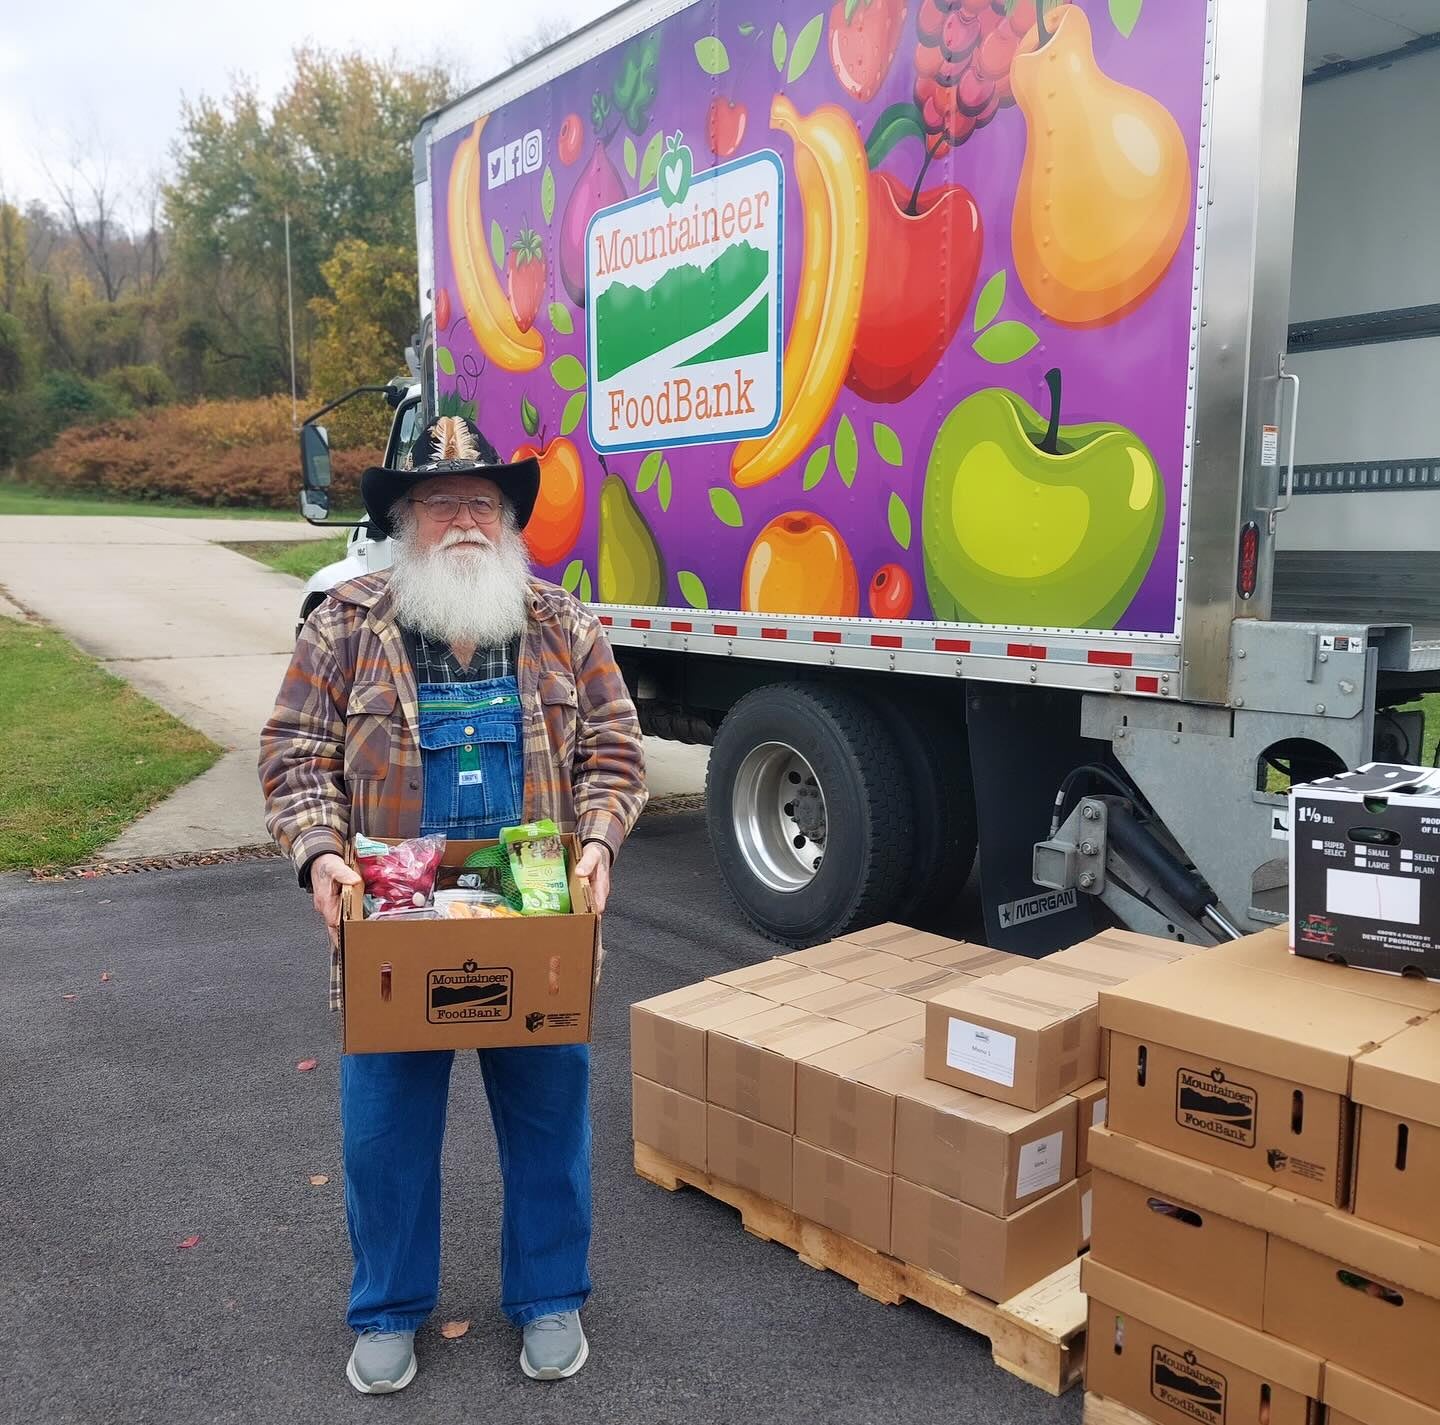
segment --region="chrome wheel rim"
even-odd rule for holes
[[[827,831],[826,799],[811,765],[797,750],[782,742],[767,742],[752,749],[742,762],[736,777],[733,804],[733,830],[749,871],[769,889],[785,894],[802,890],[812,882],[823,861]]]

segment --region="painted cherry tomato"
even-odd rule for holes
[[[903,619],[909,616],[913,603],[913,585],[911,576],[898,564],[890,564],[879,568],[869,584],[868,597],[871,616],[888,619]]]
[[[447,287],[438,289],[435,300],[434,313],[437,332],[442,333],[447,332],[450,325],[451,311],[451,302]]]
[[[570,113],[562,123],[557,142],[557,153],[562,163],[568,166],[574,163],[580,155],[583,141],[583,124],[578,114]]]

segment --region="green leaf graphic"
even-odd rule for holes
[[[677,571],[677,582],[683,597],[691,607],[705,611],[709,607],[707,591],[701,579],[691,571]]]
[[[636,483],[636,493],[645,493],[653,486],[658,476],[663,460],[661,452],[655,451],[648,454],[641,464]]]
[[[540,417],[538,409],[527,397],[522,396],[521,408],[522,426],[528,436],[533,437],[538,434],[540,427]]]
[[[752,23],[746,23],[739,26],[739,32],[741,36],[747,38],[755,33],[756,26]]]
[[[813,60],[818,48],[823,33],[824,17],[823,13],[815,16],[804,28],[796,39],[791,53],[787,78],[789,82],[793,83],[803,76]]]
[[[657,132],[652,138],[646,148],[640,168],[639,183],[642,191],[646,191],[655,180],[663,154],[664,136],[662,132]]]
[[[993,275],[985,284],[977,300],[974,316],[974,331],[979,331],[990,324],[998,313],[1005,295],[1007,279],[1006,271],[1002,268]]]
[[[730,62],[726,46],[718,37],[706,36],[695,43],[695,53],[701,67],[706,73],[714,76],[722,74],[729,70]]]
[[[820,483],[829,468],[831,457],[831,447],[827,444],[813,452],[806,464],[802,485],[803,489],[808,492]]]
[[[592,601],[592,587],[591,580],[588,570],[582,569],[578,588],[576,594],[580,601],[587,604]]]
[[[890,106],[880,115],[873,128],[866,146],[869,165],[872,170],[878,167],[897,145],[906,137],[925,139],[925,131],[918,110],[913,102],[907,101]]]
[[[498,221],[492,220],[490,234],[491,253],[496,266],[503,271],[506,264],[506,245],[504,235]]]
[[[1123,36],[1129,39],[1138,21],[1143,5],[1143,0],[1109,0],[1109,10],[1112,21]]]
[[[667,512],[670,506],[672,495],[672,480],[671,469],[667,461],[661,466],[658,478],[658,498],[662,511]]]
[[[561,586],[565,591],[574,593],[578,587],[584,570],[583,561],[579,559],[575,559],[568,564],[562,576]]]
[[[556,202],[556,187],[553,169],[547,164],[544,173],[541,185],[541,200],[542,212],[544,219],[547,224],[552,221]]]
[[[587,398],[585,391],[579,391],[569,399],[564,409],[561,425],[561,434],[568,436],[579,426],[584,412]]]
[[[740,528],[743,524],[743,514],[737,499],[731,491],[722,487],[714,487],[709,490],[710,503],[717,518],[724,524],[733,528]]]
[[[557,333],[563,335],[573,334],[574,329],[573,320],[566,306],[558,300],[549,304],[549,315],[552,326]]]
[[[552,362],[551,371],[553,378],[562,389],[569,391],[578,390],[586,384],[586,372],[579,360],[572,355],[564,354]]]
[[[878,456],[889,465],[899,467],[903,462],[903,449],[897,433],[890,426],[876,421],[873,428],[874,445]]]
[[[899,495],[892,492],[889,499],[888,512],[889,527],[892,535],[901,548],[909,550],[912,536],[912,527],[911,516],[905,503]]]
[[[788,49],[788,43],[786,34],[783,24],[777,22],[772,37],[772,56],[777,73],[783,73]]]
[[[853,426],[848,416],[842,416],[841,420],[836,432],[834,443],[835,464],[846,486],[852,486],[858,469],[858,442]]]
[[[638,157],[636,147],[632,138],[627,135],[624,142],[623,151],[623,157],[626,171],[630,178],[634,179],[637,175]]]
[[[436,353],[437,364],[442,373],[453,376],[456,370],[452,353],[445,347],[438,347]]]
[[[1017,360],[1024,356],[1038,344],[1038,335],[1024,323],[1012,320],[1001,322],[986,329],[975,341],[974,349],[984,360],[996,364],[1006,364]]]

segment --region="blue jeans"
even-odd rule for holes
[[[342,1055],[340,1084],[347,1216],[355,1265],[347,1321],[352,1330],[416,1330],[435,1307],[439,1288],[441,1217],[441,1158],[453,1051]],[[591,1227],[589,1045],[504,1048],[478,1051],[496,1136],[504,1189],[501,1255],[501,1307],[518,1328],[544,1315],[583,1307],[591,1287],[587,1264]]]

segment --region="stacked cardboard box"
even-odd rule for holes
[[[1075,1257],[1085,1233],[1082,1188],[1077,1179],[1079,1105],[1067,1094],[1037,1111],[1002,1104],[928,1078],[925,1071],[926,1002],[1029,962],[892,924],[729,973],[631,1007],[635,1138],[679,1162],[794,1209],[797,1214],[998,1301],[1013,1296]]]
[[[1295,959],[1282,929],[1236,942],[1100,994],[1100,1024],[1109,1041],[1108,1127],[1092,1131],[1093,1238],[1081,1282],[1090,1296],[1088,1388],[1164,1425],[1199,1419],[1257,1419],[1273,1425],[1314,1425],[1325,1406],[1338,1425],[1440,1425],[1440,1358],[1431,1345],[1440,1326],[1440,1224],[1433,1209],[1440,1183],[1440,986]]]

